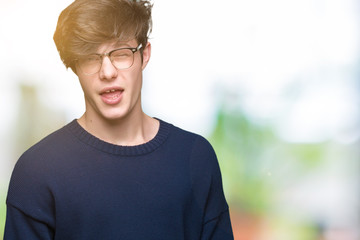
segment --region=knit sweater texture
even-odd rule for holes
[[[159,130],[156,136],[148,142],[137,146],[121,146],[108,143],[97,138],[83,129],[75,119],[69,124],[48,136],[25,152],[16,163],[10,182],[7,199],[7,213],[4,240],[51,240],[186,240],[202,240],[209,239],[224,240],[233,239],[227,202],[224,196],[220,171],[215,152],[207,140],[200,136],[183,130],[161,120]]]

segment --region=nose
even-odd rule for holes
[[[118,72],[117,70],[111,62],[109,58],[110,57],[105,56],[102,60],[102,65],[99,73],[102,80],[111,80],[117,77]]]

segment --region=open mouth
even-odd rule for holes
[[[115,104],[121,101],[122,94],[124,90],[122,89],[109,89],[107,90],[106,90],[101,93],[100,94],[103,101],[108,104]]]

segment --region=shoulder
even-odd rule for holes
[[[209,165],[217,165],[217,158],[214,149],[209,141],[203,136],[193,132],[185,130],[179,127],[169,124],[170,126],[169,142],[171,142],[173,148],[176,144],[176,148],[183,152],[188,152],[190,160],[190,164],[197,165]]]
[[[42,139],[27,150],[24,154],[33,154],[38,152],[39,151],[43,152],[48,150],[53,151],[60,148],[65,144],[69,142],[69,140],[73,138],[74,135],[72,134],[70,130],[76,120],[74,120],[63,127],[51,133]]]
[[[66,154],[66,150],[67,146],[71,145],[71,133],[67,130],[69,124],[64,127],[50,134],[31,147],[20,156],[14,167],[10,181],[8,193],[8,200],[14,204],[17,202],[19,204],[26,198],[33,198],[35,192],[39,195],[45,195],[50,186],[54,180],[54,175],[58,170],[62,163],[57,159],[60,159],[62,155]]]
[[[169,123],[162,121],[165,124],[169,126],[170,130],[170,135],[175,138],[181,140],[185,140],[190,141],[193,143],[199,144],[210,145],[210,144],[206,139],[206,138],[201,135],[197,133],[186,130],[185,129]]]
[[[169,125],[170,131],[170,136],[171,140],[176,142],[181,145],[190,147],[193,151],[193,153],[207,152],[214,153],[213,147],[212,146],[208,140],[203,136],[197,133],[192,132],[179,127],[168,123],[164,123]]]
[[[31,147],[20,156],[14,167],[9,184],[6,203],[18,209],[25,214],[41,221],[45,221],[50,220],[46,217],[52,214],[46,214],[52,212],[53,194],[53,189],[56,188],[56,174],[61,162],[57,160],[57,156],[61,155],[64,150],[64,143],[69,142],[70,134],[66,126],[47,136]]]
[[[55,160],[59,156],[66,153],[66,147],[74,143],[71,143],[72,134],[68,130],[68,126],[72,123],[70,123],[45,137],[27,150],[22,154],[16,163],[13,172],[13,177],[27,175],[31,174],[39,176],[43,175],[53,167]]]

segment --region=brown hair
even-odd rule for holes
[[[76,0],[61,12],[53,38],[62,61],[67,68],[70,67],[76,74],[75,67],[75,59],[80,56],[95,51],[102,44],[111,41],[127,41],[135,39],[145,47],[148,40],[148,36],[151,31],[152,27],[151,10],[152,6],[149,1],[129,0]]]

